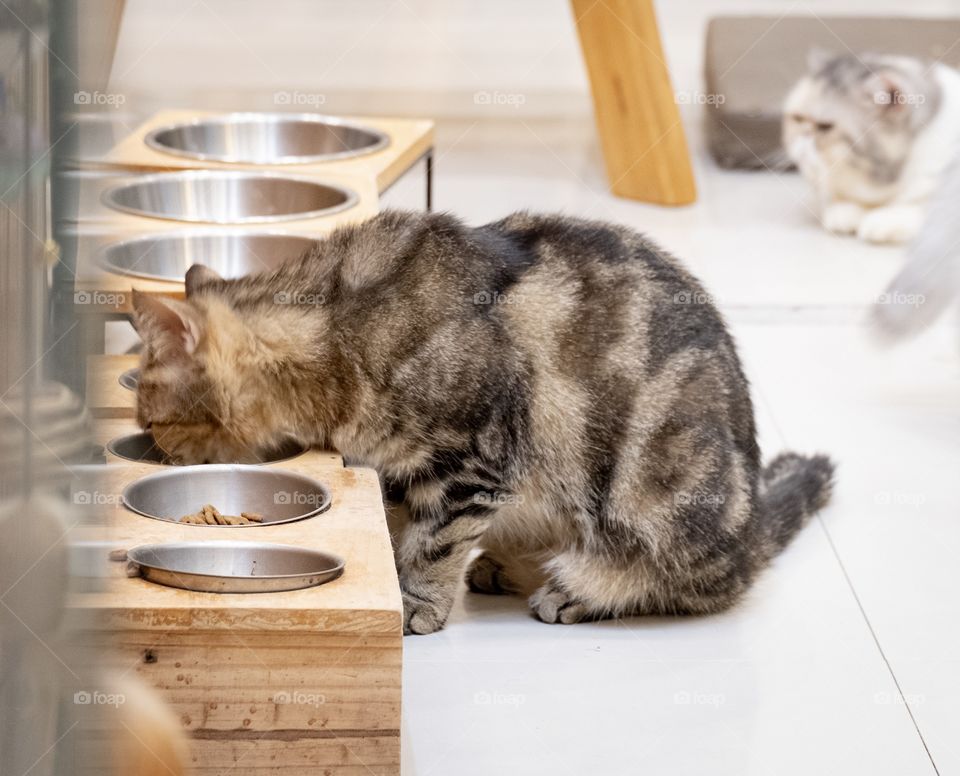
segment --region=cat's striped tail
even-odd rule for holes
[[[828,503],[832,490],[834,465],[826,455],[804,456],[789,452],[780,454],[762,469],[759,486],[760,509],[757,514],[757,527],[770,558],[781,551],[812,515]]]

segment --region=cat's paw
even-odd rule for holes
[[[835,202],[825,207],[822,214],[822,221],[824,228],[833,233],[840,235],[852,235],[857,233],[865,214],[864,210],[860,205],[850,202]]]
[[[442,629],[446,621],[449,611],[449,607],[442,607],[435,603],[423,599],[404,591],[402,595],[403,604],[404,630],[404,635],[426,635]]]
[[[895,205],[873,209],[864,216],[857,231],[857,235],[860,239],[874,243],[905,243],[912,239],[919,231],[923,223],[924,215],[923,209],[916,205]]]
[[[547,583],[535,591],[529,600],[530,607],[535,616],[543,622],[552,624],[556,623],[571,624],[591,619],[590,613],[585,605],[569,594],[551,583]]]
[[[505,573],[504,566],[488,553],[484,552],[473,560],[467,570],[465,577],[469,589],[475,593],[493,595],[501,595],[514,592],[513,588]]]

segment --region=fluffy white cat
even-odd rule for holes
[[[927,218],[917,238],[913,240],[907,251],[906,263],[874,305],[872,314],[877,333],[889,341],[908,338],[923,330],[949,309],[956,306],[960,291],[960,173],[960,153],[943,175],[941,185],[932,200]]]
[[[949,66],[896,56],[862,55],[829,56],[815,51],[810,58],[810,73],[799,81],[789,95],[784,105],[783,136],[785,151],[817,191],[823,227],[835,233],[855,235],[864,240],[879,243],[902,243],[913,239],[921,229],[931,195],[940,187],[942,173],[960,149],[960,73]]]

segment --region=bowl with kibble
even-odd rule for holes
[[[205,465],[170,467],[144,476],[127,485],[122,494],[123,503],[130,510],[145,517],[193,526],[212,527],[260,527],[288,523],[313,517],[327,511],[331,502],[331,495],[327,487],[312,477],[286,469],[247,464],[212,464]]]

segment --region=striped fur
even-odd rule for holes
[[[648,613],[703,613],[724,609],[739,598],[756,574],[828,497],[832,467],[825,458],[782,457],[761,475],[750,396],[730,335],[702,287],[672,258],[638,233],[610,224],[522,213],[471,229],[451,216],[387,212],[360,226],[339,229],[309,253],[274,272],[226,282],[200,266],[187,273],[188,301],[174,305],[136,295],[134,320],[146,343],[137,415],[172,455],[186,461],[238,460],[290,432],[306,442],[333,445],[345,455],[378,468],[391,493],[399,494],[411,517],[396,550],[408,632],[427,633],[443,627],[472,547],[484,549],[466,573],[473,591],[495,593],[518,590],[524,574],[540,580],[529,601],[536,616],[551,623]]]

